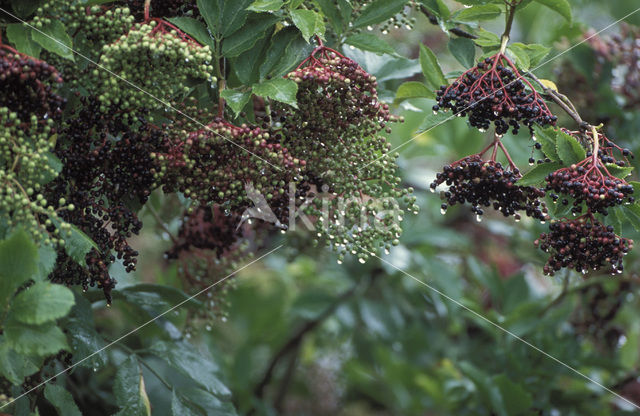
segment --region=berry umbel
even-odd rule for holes
[[[507,133],[511,127],[513,133],[517,134],[522,123],[528,127],[533,136],[532,127],[534,123],[542,126],[555,124],[557,119],[550,111],[546,103],[527,79],[521,75],[513,62],[504,53],[499,53],[491,57],[487,58],[468,70],[450,85],[441,87],[437,92],[437,104],[432,107],[434,112],[451,110],[455,114],[459,116],[467,116],[470,125],[484,131],[488,130],[493,122],[497,134],[501,135]]]

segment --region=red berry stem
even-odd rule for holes
[[[513,161],[511,157],[503,143],[499,140],[498,143],[498,145],[502,150],[509,163],[510,167],[515,171],[519,170],[516,165]]]
[[[144,7],[144,22],[147,23],[150,21],[150,4],[151,0],[145,0]]]

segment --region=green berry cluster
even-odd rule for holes
[[[74,8],[72,1],[64,0],[45,0],[36,10],[31,22],[34,27],[38,29],[42,29],[64,16],[68,16],[69,11]]]
[[[114,42],[103,46],[100,64],[108,70],[94,70],[93,74],[99,81],[99,99],[103,106],[103,112],[113,103],[124,109],[132,108],[154,110],[164,109],[165,105],[157,100],[169,101],[179,95],[189,92],[188,79],[205,79],[215,83],[215,78],[210,75],[213,71],[211,49],[207,46],[202,46],[168,23],[161,20],[153,20],[148,23],[135,25],[127,35],[123,35]],[[113,73],[136,85],[136,89],[114,76]]]
[[[91,46],[108,44],[116,41],[120,36],[125,35],[134,24],[135,19],[128,7],[122,7],[108,8],[97,6],[93,6],[89,8],[82,5],[77,5],[70,10],[69,14],[70,20],[66,27],[70,33],[82,33],[82,36],[77,38],[82,40],[85,46]],[[84,48],[89,52],[93,52],[95,48]]]
[[[391,145],[381,133],[390,131],[387,123],[401,121],[389,113],[389,107],[378,100],[376,78],[365,71],[355,62],[326,47],[319,47],[301,66],[286,76],[298,84],[298,109],[284,108],[281,115],[283,143],[293,154],[307,162],[303,172],[305,181],[313,185],[323,195],[306,208],[306,213],[316,218],[315,226],[318,237],[324,237],[327,244],[339,253],[340,259],[348,252],[357,255],[362,263],[381,246],[388,250],[392,244],[397,244],[401,231],[399,224],[404,214],[397,199],[403,199],[409,211],[418,212],[411,189],[401,189],[401,180],[396,174],[397,166],[394,155],[389,154]]]
[[[59,172],[52,165],[53,156],[50,152],[54,145],[56,137],[52,128],[53,123],[52,119],[40,121],[34,114],[28,123],[19,121],[17,114],[4,107],[0,107],[0,218],[6,219],[9,228],[22,227],[30,233],[35,241],[48,245],[59,246],[63,244],[63,232],[69,231],[70,225],[62,221],[57,213],[62,210],[73,210],[75,207],[63,198],[53,201],[47,200],[43,194],[43,184],[56,177]]]

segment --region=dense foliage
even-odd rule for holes
[[[639,182],[632,180],[640,119],[638,62],[640,13],[630,1],[594,2],[558,0],[0,0],[0,412],[18,415],[451,414],[622,414],[639,409],[640,326],[635,319],[638,256],[632,250],[640,228]],[[615,34],[595,32],[613,23]]]

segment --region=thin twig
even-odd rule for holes
[[[539,79],[532,73],[529,71],[526,75],[539,85],[542,89],[545,95],[549,96],[552,100],[566,112],[570,117],[576,121],[581,128],[585,125],[583,120],[576,110],[575,107],[567,97],[548,87]]]
[[[291,337],[276,353],[270,361],[266,371],[261,380],[254,389],[254,394],[256,398],[260,400],[264,397],[265,389],[270,382],[273,376],[275,370],[280,361],[298,348],[306,335],[315,329],[329,317],[334,313],[337,308],[352,297],[356,293],[358,288],[362,285],[360,281],[353,286],[341,295],[324,311],[315,319],[308,321],[297,330]],[[246,414],[250,415],[256,412],[252,409]],[[368,280],[369,284],[376,275],[374,272],[372,279]]]
[[[166,224],[155,210],[150,203],[146,204],[145,205],[156,221],[159,226],[167,233],[174,244],[178,244],[178,240],[173,235]]]

